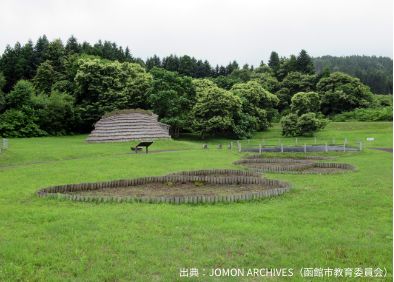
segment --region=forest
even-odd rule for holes
[[[393,94],[393,60],[387,57],[365,56],[350,56],[342,57],[324,56],[322,57],[312,58],[317,72],[322,72],[326,68],[330,71],[340,71],[359,78],[363,83],[369,86],[374,93],[385,94]]]
[[[235,60],[224,66],[213,66],[206,60],[200,60],[187,55],[181,56],[172,55],[161,58],[155,55],[145,61],[132,55],[129,49],[108,41],[99,41],[92,45],[86,42],[81,43],[72,35],[64,44],[59,38],[50,42],[44,34],[36,42],[30,41],[24,44],[16,43],[13,47],[7,46],[0,59],[0,137],[24,137],[73,134],[90,132],[96,122],[104,113],[122,109],[138,108],[151,110],[159,115],[161,121],[170,125],[173,136],[190,133],[204,138],[210,136],[225,136],[233,138],[249,138],[254,132],[266,130],[274,122],[281,122],[283,136],[310,135],[325,126],[329,120],[365,120],[369,121],[392,120],[392,95],[375,95],[392,93],[392,59],[386,58],[352,56],[344,58],[328,57],[313,58],[303,49],[296,55],[284,57],[273,51],[267,63],[262,62],[259,66],[239,65]]]

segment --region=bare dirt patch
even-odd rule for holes
[[[299,173],[306,174],[327,174],[340,173],[345,172],[351,170],[355,170],[353,166],[347,164],[335,163],[320,163],[315,160],[308,159],[308,160],[302,158],[298,159],[292,158],[248,158],[250,159],[245,159],[235,162],[235,164],[239,164],[246,167],[252,171],[265,172]]]
[[[97,190],[87,191],[81,191],[70,193],[68,194],[74,194],[94,196],[106,196],[129,197],[170,197],[193,196],[212,196],[244,194],[246,192],[259,192],[269,188],[261,184],[232,184],[222,185],[199,182],[194,182],[178,183],[168,182],[166,183],[149,183],[141,185],[111,188],[105,188]]]

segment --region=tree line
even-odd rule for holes
[[[365,56],[353,56],[338,57],[330,56],[326,56],[314,58],[313,61],[317,72],[321,72],[327,69],[332,72],[339,71],[349,74],[358,78],[364,83],[369,86],[374,93],[383,94],[393,94],[393,60],[387,57]]]
[[[284,135],[308,135],[324,127],[327,117],[359,108],[365,108],[380,104],[368,87],[356,78],[341,72],[331,72],[327,69],[321,72],[316,72],[313,60],[304,49],[299,54],[288,57],[281,57],[273,51],[267,64],[263,62],[257,67],[246,65],[240,67],[235,60],[226,66],[211,66],[208,61],[197,60],[193,57],[171,55],[162,59],[155,55],[145,61],[132,56],[129,49],[107,41],[100,41],[92,45],[86,42],[79,43],[75,37],[70,37],[64,45],[59,38],[50,42],[44,35],[34,43],[30,41],[23,45],[16,43],[14,47],[8,46],[0,59],[0,136],[21,137],[55,135],[90,132],[95,122],[105,113],[119,109],[137,108],[154,110],[162,122],[169,124],[174,135],[186,132],[197,134],[202,137],[219,135],[240,138],[250,137],[253,132],[267,129],[272,122],[281,120]]]

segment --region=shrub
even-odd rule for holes
[[[0,117],[0,135],[4,137],[31,137],[44,136],[48,134],[45,131],[41,130],[37,124],[31,109],[25,108],[23,110],[13,109],[6,110]]]
[[[388,107],[393,105],[393,96],[391,95],[374,95],[373,98],[373,107]]]
[[[319,119],[315,113],[307,113],[302,115],[298,118],[297,125],[298,135],[313,135],[313,133],[319,130],[324,128],[327,124],[327,121],[324,119]]]
[[[49,135],[64,135],[72,132],[75,121],[74,98],[70,95],[66,93],[61,93],[56,91],[52,91],[49,97],[45,94],[41,94],[33,98],[33,102],[34,100],[35,113],[37,117],[37,123],[41,129],[46,131]]]
[[[287,136],[308,136],[319,130],[324,128],[327,124],[327,120],[319,118],[315,113],[306,113],[300,116],[292,113],[285,116],[281,119],[282,135]]]
[[[291,113],[287,115],[283,117],[282,117],[281,121],[282,131],[282,135],[287,136],[296,136],[298,131],[297,127],[298,117],[296,114],[293,114]]]
[[[392,121],[393,119],[393,108],[390,106],[391,107],[375,108],[357,109],[353,111],[347,112],[342,113],[332,117],[332,120],[337,122],[354,121]]]

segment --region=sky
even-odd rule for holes
[[[261,60],[267,61],[272,50],[277,51],[281,57],[299,53],[300,49],[306,49],[311,56],[331,55],[335,56],[354,55],[371,55],[392,57],[393,47],[393,0],[110,0],[0,0],[0,54],[4,51],[7,44],[13,45],[17,41],[24,43],[31,39],[35,42],[39,36],[45,34],[51,40],[59,37],[65,42],[72,34],[80,41],[95,42],[99,39],[113,41],[124,47],[129,46],[133,56],[145,59],[155,54],[161,57],[173,54],[182,55],[187,54],[200,59],[207,59],[213,64],[225,64],[235,59],[241,64],[258,65]]]

